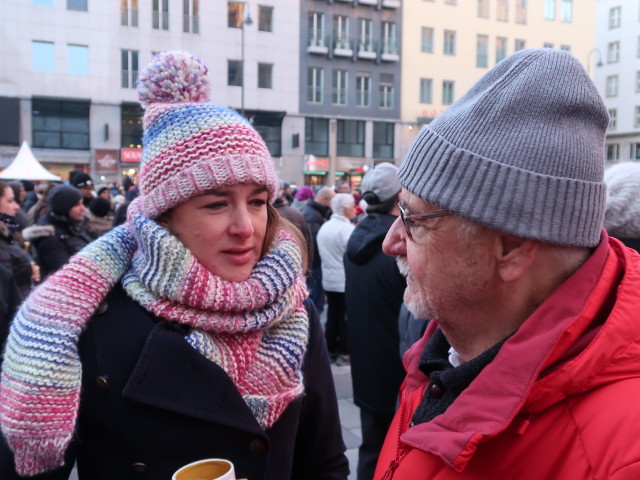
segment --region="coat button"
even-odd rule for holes
[[[109,377],[106,375],[101,375],[96,378],[96,383],[99,389],[105,391],[109,389]]]
[[[131,469],[134,473],[138,474],[142,474],[148,471],[149,468],[148,465],[142,462],[136,462],[131,465]]]
[[[107,311],[108,307],[108,303],[105,301],[103,301],[97,308],[95,312],[96,315],[101,315],[105,313]]]
[[[441,386],[435,383],[432,383],[429,388],[430,396],[435,399],[439,399],[443,396],[444,392]]]
[[[257,438],[252,440],[249,444],[249,452],[253,454],[258,454],[263,452],[266,448],[266,442],[261,439]]]

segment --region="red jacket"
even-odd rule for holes
[[[409,422],[428,384],[428,378],[416,367],[422,350],[437,327],[433,322],[423,337],[404,357],[408,373],[401,388],[399,409],[390,428],[377,465],[375,480],[514,479],[520,480],[561,479],[640,479],[640,255],[603,233],[603,241],[586,263],[551,295],[504,344],[495,358],[445,412],[431,421],[409,428]]]

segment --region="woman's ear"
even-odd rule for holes
[[[522,278],[531,266],[539,249],[540,243],[535,241],[500,232],[497,240],[496,251],[498,270],[501,279],[506,282],[513,282]]]

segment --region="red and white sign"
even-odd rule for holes
[[[142,159],[142,149],[122,148],[120,151],[120,159],[122,163],[140,163]]]
[[[118,151],[116,150],[96,149],[95,154],[95,172],[102,174],[113,174],[117,173],[118,169],[118,161],[117,159]]]

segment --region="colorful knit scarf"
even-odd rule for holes
[[[79,337],[94,312],[114,285],[121,279],[128,294],[153,315],[194,327],[186,341],[228,373],[262,428],[267,428],[273,424],[289,403],[303,392],[301,368],[308,339],[308,319],[302,303],[307,294],[302,272],[300,251],[289,233],[279,231],[270,251],[260,260],[246,281],[238,283],[224,281],[201,266],[187,248],[164,228],[139,213],[134,213],[129,224],[116,228],[86,247],[30,295],[15,317],[7,343],[0,387],[0,421],[3,433],[14,454],[17,473],[30,476],[59,467],[73,435],[79,407],[82,369],[77,347]]]

